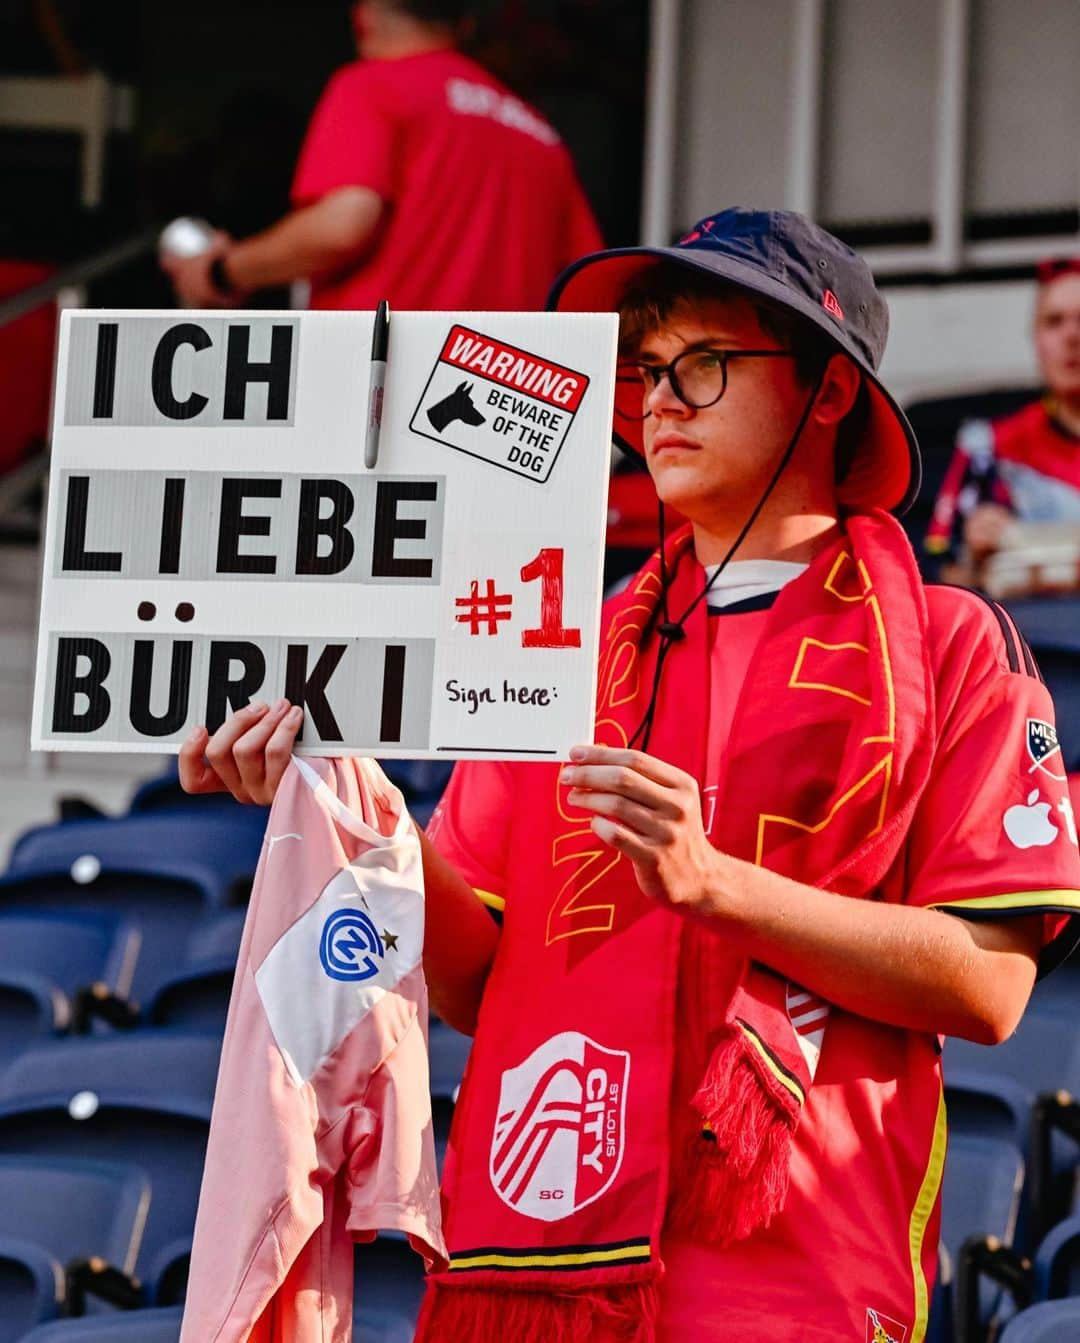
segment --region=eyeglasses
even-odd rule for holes
[[[777,349],[759,350],[732,350],[707,348],[685,350],[667,364],[635,362],[619,364],[616,377],[616,415],[623,420],[642,421],[652,413],[647,404],[648,398],[664,377],[668,378],[672,391],[683,404],[693,409],[704,409],[718,402],[727,390],[729,362],[734,359],[749,358],[794,357],[794,351]],[[640,390],[642,409],[638,413],[631,409],[632,391],[635,387]]]

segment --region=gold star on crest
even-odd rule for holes
[[[384,929],[381,936],[387,950],[396,950],[398,942],[398,935]]]

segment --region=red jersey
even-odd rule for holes
[[[994,421],[976,420],[963,425],[958,435],[956,449],[935,504],[933,515],[924,543],[930,553],[939,554],[957,548],[964,519],[981,503],[996,503],[1011,510],[1021,522],[1075,522],[1080,526],[1080,438],[1054,418],[1049,400],[1039,400],[1024,407],[1019,411]]]
[[[567,263],[604,245],[566,149],[551,125],[474,62],[454,50],[440,50],[392,60],[363,61],[344,66],[331,80],[314,113],[295,174],[291,198],[298,208],[342,186],[367,186],[383,199],[385,210],[371,252],[355,270],[313,282],[312,307],[371,310],[383,297],[400,309],[534,310],[542,308],[552,280]]]
[[[790,1190],[782,1212],[767,1229],[720,1252],[668,1239],[661,1244],[664,1261],[659,1339],[666,1343],[797,1338],[808,1343],[871,1339],[875,1320],[898,1343],[922,1343],[936,1263],[946,1125],[938,1038],[891,1027],[833,1009],[829,1014],[819,1065],[794,1141]],[[1049,696],[1007,615],[971,593],[937,586],[928,590],[930,654],[936,687],[938,736],[935,770],[887,882],[884,897],[976,919],[1044,913],[1047,917],[1047,964],[1066,944],[1063,915],[1080,910],[1080,856]],[[519,763],[471,762],[457,767],[430,833],[438,847],[497,908],[505,888],[512,789]],[[735,702],[745,687],[770,598],[750,596],[714,617],[709,759],[715,760],[728,734]],[[684,955],[680,968],[673,1108],[684,1104],[700,1078],[700,1048],[693,1038],[699,992],[693,959]],[[709,779],[702,792],[705,821],[711,827]],[[769,693],[750,680],[750,693]]]

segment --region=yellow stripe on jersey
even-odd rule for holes
[[[484,890],[478,888],[474,888],[476,894],[482,903],[486,906],[499,912],[503,912],[505,905],[505,898]]]
[[[629,1260],[647,1260],[650,1256],[649,1242],[645,1242],[603,1250],[565,1253],[489,1253],[469,1256],[451,1257],[449,1270],[490,1267],[506,1267],[511,1268],[534,1267],[544,1268],[575,1267]]]
[[[779,1063],[773,1056],[756,1033],[740,1021],[738,1024],[746,1040],[755,1050],[778,1082],[790,1092],[800,1106],[805,1104],[805,1093],[799,1084]]]
[[[910,1343],[923,1343],[928,1320],[929,1298],[927,1283],[922,1263],[922,1254],[926,1228],[939,1195],[944,1167],[947,1138],[946,1111],[943,1086],[939,1098],[930,1153],[926,1170],[912,1213],[909,1226],[909,1246],[914,1288],[914,1320]]]
[[[1059,907],[1080,912],[1080,891],[1073,889],[1049,889],[935,902],[929,907],[940,909],[967,909],[1016,911],[1034,909],[1052,912]]]

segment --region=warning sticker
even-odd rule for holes
[[[457,324],[450,331],[409,424],[413,432],[542,484],[548,479],[590,381],[586,375]]]

